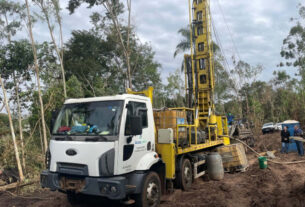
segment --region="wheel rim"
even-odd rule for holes
[[[185,166],[184,171],[184,180],[187,185],[191,183],[192,177],[191,170],[189,166]]]
[[[159,190],[157,184],[155,182],[151,182],[148,184],[147,191],[147,197],[148,205],[151,206],[152,206],[156,205],[159,199]]]

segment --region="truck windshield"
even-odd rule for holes
[[[122,113],[123,101],[103,101],[101,102],[80,103],[72,104],[67,104],[63,107],[58,116],[54,125],[53,131],[53,135],[93,135],[114,136],[118,135],[121,115]]]

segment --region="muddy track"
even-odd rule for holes
[[[249,152],[248,157],[250,165],[249,169],[244,173],[226,174],[224,180],[220,181],[211,181],[206,177],[197,179],[194,183],[191,190],[187,192],[176,190],[173,194],[162,197],[161,207],[193,207],[197,206],[222,207],[251,206],[255,207],[266,206],[289,206],[301,207],[305,206],[305,189],[304,185],[305,177],[305,164],[289,165],[279,165],[269,163],[268,169],[264,170],[259,170],[257,158]],[[67,201],[65,195],[57,192],[51,192],[47,190],[40,190],[35,193],[23,195],[25,197],[14,197],[10,194],[6,193],[0,193],[0,206],[14,206],[49,207],[53,206],[58,207],[66,207],[70,206]],[[260,151],[271,150],[278,150],[280,146],[279,137],[279,133],[261,136],[256,139],[256,150]],[[123,206],[122,204],[94,197],[82,197],[82,203],[76,206],[83,207],[106,207],[111,206],[115,207]],[[296,153],[282,154],[276,153],[277,161],[293,161],[302,159]],[[23,198],[28,196],[32,198]]]

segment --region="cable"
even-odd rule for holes
[[[211,21],[214,34],[216,41],[220,49],[220,52],[224,59],[226,70],[228,72],[230,72],[230,66],[228,62],[225,54],[223,50],[222,43],[218,35],[218,33],[216,29],[215,25],[213,21],[213,19],[211,16]]]
[[[237,48],[234,40],[233,35],[230,28],[227,23],[227,21],[225,17],[224,13],[221,7],[219,0],[215,1],[217,2],[219,9],[221,13],[226,26],[230,36],[231,40],[233,44],[234,49],[239,59],[240,60],[241,60],[240,55],[240,54]]]
[[[305,160],[296,161],[290,162],[281,162],[275,161],[268,159],[269,162],[276,164],[280,164],[284,165],[293,164],[305,163]],[[229,138],[237,141],[243,144],[247,147],[257,155],[257,157],[261,157],[261,155],[256,151],[244,142],[238,139],[236,139],[231,137]]]
[[[256,157],[261,157],[261,155],[256,151],[244,142],[239,139],[234,138],[230,137],[230,139],[235,140],[241,143],[247,147],[253,152],[258,156]]]

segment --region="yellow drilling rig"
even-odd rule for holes
[[[211,18],[209,0],[195,0],[189,2],[190,26],[190,34],[191,54],[185,55],[184,60],[186,98],[188,107],[172,108],[165,110],[154,110],[154,116],[156,131],[156,152],[159,154],[166,166],[166,180],[174,182],[183,189],[188,189],[190,186],[190,182],[185,181],[202,176],[205,172],[199,170],[201,165],[205,165],[205,161],[200,159],[200,155],[204,154],[211,149],[223,145],[230,145],[227,120],[226,116],[216,116],[213,96],[215,84],[214,75],[213,47],[211,33]],[[147,91],[135,92],[128,90],[129,94],[142,94],[148,96],[152,100],[153,88],[149,88]],[[191,175],[185,175],[182,173],[189,171],[184,168],[191,165]],[[173,129],[173,139],[167,139],[171,133],[166,131],[166,129]],[[191,178],[186,178],[186,176],[191,176]]]

